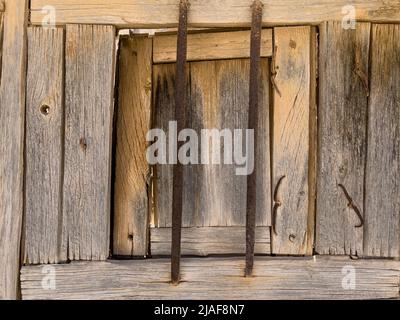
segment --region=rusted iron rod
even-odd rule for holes
[[[187,35],[188,0],[180,0],[179,13],[179,21],[177,43],[176,81],[175,82],[175,119],[177,122],[177,131],[178,133],[185,128],[186,116],[185,118],[186,104],[186,88],[187,84],[186,75]],[[173,169],[173,185],[172,216],[172,235],[171,258],[171,282],[178,285],[180,278],[181,235],[183,197],[183,166],[178,160]],[[178,151],[183,142],[176,141]]]
[[[259,94],[260,80],[260,52],[261,40],[262,18],[263,4],[258,0],[254,0],[252,7],[252,14],[250,60],[250,72],[249,95],[249,118],[248,128],[254,130],[254,144],[255,148],[254,157],[255,163],[257,158],[257,135]],[[255,227],[256,227],[256,195],[257,191],[256,180],[256,171],[254,170],[247,178],[246,224],[246,259],[245,276],[251,276],[253,271],[254,259]]]

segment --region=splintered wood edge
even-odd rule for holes
[[[70,23],[93,24],[111,24],[121,28],[161,28],[176,27],[178,22],[178,7],[179,1],[164,1],[160,4],[158,0],[141,1],[137,0],[93,0],[88,4],[82,5],[78,0],[31,0],[31,23],[39,26],[49,13],[43,9],[54,8],[56,13],[56,24],[63,25]],[[305,1],[291,0],[265,1],[265,9],[263,15],[263,25],[289,25],[312,24],[316,25],[327,20],[334,20],[341,21],[349,16],[350,10],[354,7],[355,18],[359,21],[384,22],[400,22],[400,7],[397,0],[387,0],[384,5],[379,1],[355,0],[349,8],[349,0],[333,0],[328,3],[321,0],[309,0]],[[251,20],[251,5],[254,0],[230,0],[221,2],[217,0],[206,0],[194,3],[190,6],[189,26],[194,27],[249,27]]]
[[[388,260],[352,260],[347,257],[314,256],[307,258],[290,258],[256,257],[253,277],[244,278],[244,258],[182,258],[182,282],[177,286],[170,285],[170,259],[164,259],[94,262],[73,262],[69,264],[22,267],[21,276],[22,299],[29,299],[293,299],[362,299],[399,298],[399,286],[400,266],[399,262]],[[50,275],[54,275],[53,289],[45,284]]]

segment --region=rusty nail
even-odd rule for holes
[[[273,199],[274,203],[272,215],[272,229],[274,234],[277,235],[276,228],[276,217],[278,208],[282,205],[281,201],[278,198],[278,194],[279,188],[282,182],[282,181],[286,176],[284,175],[279,179],[275,188],[274,193]]]
[[[360,224],[355,226],[355,228],[359,228],[363,226],[364,224],[364,220],[362,215],[360,211],[356,205],[355,205],[353,200],[346,189],[343,184],[338,184],[338,188],[339,186],[342,190],[345,196],[348,201],[348,207],[350,208],[356,213],[360,220]]]

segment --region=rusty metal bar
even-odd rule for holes
[[[186,115],[185,117],[186,105],[186,88],[187,84],[186,75],[187,36],[188,0],[180,0],[179,13],[179,21],[177,43],[176,81],[175,84],[175,119],[177,122],[177,132],[179,133],[185,127]],[[182,217],[183,193],[183,166],[178,160],[173,169],[173,180],[172,221],[172,235],[171,258],[171,282],[178,285],[180,278],[181,235]],[[177,141],[177,151],[184,142]]]
[[[250,73],[249,96],[249,121],[248,128],[254,130],[254,144],[255,148],[254,159],[257,160],[257,127],[260,79],[260,54],[261,40],[262,18],[263,4],[258,0],[254,0],[252,7],[252,14],[250,60]],[[247,178],[246,225],[246,259],[245,276],[251,276],[253,271],[254,259],[255,228],[256,226],[256,173],[255,169]]]

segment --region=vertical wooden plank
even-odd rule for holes
[[[276,200],[281,202],[281,206],[276,209],[276,234],[272,233],[272,252],[278,254],[306,254],[309,250],[309,237],[308,222],[310,218],[308,204],[309,191],[308,180],[310,102],[310,64],[311,58],[310,51],[311,27],[283,27],[275,29],[275,68],[277,73],[275,78],[274,107],[273,150],[273,190],[276,195]]]
[[[2,59],[2,53],[3,39],[4,15],[5,6],[4,2],[0,1],[0,82],[1,80]]]
[[[220,175],[221,165],[195,165],[184,165],[183,221],[183,227],[200,226],[224,225],[223,216],[223,210],[224,204],[220,204],[224,194],[220,182]],[[212,128],[220,129],[219,122],[219,106],[217,98],[218,82],[216,74],[216,61],[206,61],[190,63],[190,93],[188,101],[189,110],[186,114],[188,127],[196,131],[200,138],[201,129]],[[201,146],[199,146],[198,150],[200,155]],[[210,220],[210,212],[212,212],[212,216]]]
[[[18,295],[18,290],[20,247],[23,211],[23,146],[24,136],[26,69],[26,36],[27,14],[27,0],[5,0],[4,5],[4,18],[1,77],[0,82],[0,135],[1,139],[0,148],[0,255],[1,259],[0,268],[0,299],[16,299]]]
[[[366,129],[367,125],[369,56],[370,28],[370,23],[356,23],[356,29],[345,30],[340,22],[329,22],[321,25],[320,32],[321,45],[320,64],[319,150],[318,193],[318,204],[316,238],[316,251],[321,254],[340,254],[363,255],[363,228],[356,228],[360,223],[360,219],[351,207],[347,206],[349,202],[339,184],[345,188],[359,210],[363,212],[364,194],[364,176],[366,153]]]
[[[61,252],[61,257],[73,260],[103,260],[109,256],[111,159],[112,122],[113,114],[114,72],[115,52],[115,30],[113,26],[67,25],[66,32],[66,69],[65,98],[65,158],[63,200],[63,232]]]
[[[152,127],[163,130],[167,135],[167,158],[168,160],[169,140],[168,142],[169,126],[169,122],[175,118],[175,97],[174,93],[175,83],[175,64],[162,64],[153,66],[153,82],[154,86],[153,93],[153,112]],[[152,224],[157,227],[172,227],[172,196],[173,166],[170,164],[158,164],[154,166],[154,215]],[[187,81],[187,98],[190,102],[190,81]],[[190,63],[187,69],[187,76],[189,77]]]
[[[174,119],[174,77],[175,73],[174,68],[174,64],[153,65],[153,113],[152,128],[156,128],[164,130],[164,132],[168,132],[168,122]],[[172,217],[172,182],[173,177],[171,164],[158,164],[154,166],[153,187],[154,185],[154,214],[152,218],[152,224],[156,227],[171,227]]]
[[[400,257],[400,89],[400,42],[400,25],[372,25],[371,79],[371,92],[369,105],[368,138],[368,150],[366,172],[365,228],[364,233],[364,256]]]
[[[255,167],[257,178],[256,212],[256,226],[271,226],[271,210],[272,206],[271,201],[271,145],[270,122],[271,117],[270,112],[271,99],[270,86],[270,80],[271,76],[270,71],[270,63],[268,59],[261,59],[261,77],[259,99],[259,107],[258,126],[257,130],[258,134],[258,142],[255,148],[258,148],[258,157],[255,161]]]
[[[152,72],[152,39],[145,37],[127,37],[120,40],[118,102],[117,129],[116,163],[114,207],[114,236],[113,255],[125,255],[146,256],[148,247],[148,206],[147,183],[149,176],[149,167],[146,157],[146,135],[150,128]]]
[[[61,222],[62,163],[63,127],[63,116],[64,110],[63,106],[64,32],[62,28],[53,29],[37,27],[28,28],[28,57],[27,80],[26,125],[26,142],[25,199],[24,248],[24,256],[23,260],[25,264],[52,263],[57,263]]]
[[[200,137],[201,129],[238,129],[245,129],[247,125],[249,64],[248,59],[197,62],[190,63],[190,88],[189,95],[190,109],[187,114],[188,126],[196,131]],[[183,227],[220,226],[245,226],[246,176],[237,176],[235,173],[236,165],[203,165],[199,164],[184,166],[184,200]],[[258,172],[259,196],[257,200],[257,226],[270,226],[270,202],[269,103],[269,65],[267,59],[262,59],[262,83],[260,87],[260,104],[259,137],[260,158],[255,160],[255,165]],[[156,126],[164,129],[168,127],[168,119],[172,119],[173,95],[173,65],[156,65],[154,71],[155,97],[155,112]],[[168,204],[171,197],[170,191],[172,184],[171,168],[165,166],[157,166],[156,183],[156,206],[157,210],[156,227],[170,227],[172,207]]]

